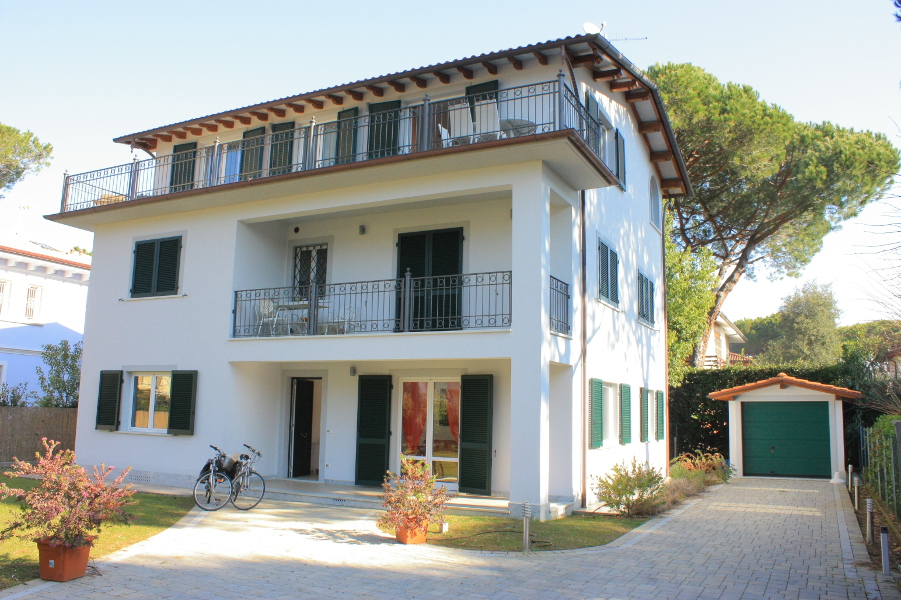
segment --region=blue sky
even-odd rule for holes
[[[901,122],[901,25],[893,21],[891,0],[821,1],[789,0],[740,3],[734,0],[631,0],[627,2],[537,1],[502,2],[457,0],[453,3],[418,2],[264,3],[195,0],[142,2],[0,1],[0,91],[0,122],[31,131],[55,146],[53,166],[19,184],[0,203],[0,225],[14,223],[32,237],[63,247],[91,245],[90,235],[40,221],[39,215],[58,211],[63,172],[76,173],[130,161],[129,148],[111,143],[113,137],[181,120],[335,84],[489,51],[580,33],[583,21],[606,22],[605,34],[612,39],[627,37],[647,40],[614,42],[636,65],[647,66],[656,62],[693,62],[723,79],[750,84],[768,101],[783,106],[801,120],[830,121],[849,127],[885,132],[901,145],[892,117]],[[879,317],[867,298],[867,271],[877,260],[866,249],[873,227],[886,219],[884,206],[873,205],[840,232],[832,235],[802,278],[835,282],[845,324]],[[799,280],[762,281],[741,281],[724,308],[732,319],[770,314]]]

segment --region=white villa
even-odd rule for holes
[[[551,518],[553,504],[577,506],[593,502],[590,478],[633,456],[664,470],[668,463],[662,201],[692,191],[658,91],[642,72],[600,35],[581,35],[452,61],[292,96],[125,135],[114,141],[148,152],[153,158],[67,177],[61,210],[49,219],[94,232],[94,270],[87,313],[76,452],[82,462],[132,465],[139,480],[190,487],[214,444],[233,452],[246,442],[264,453],[258,469],[271,483],[294,478],[330,484],[379,485],[387,469],[397,470],[401,452],[427,460],[450,490],[507,500],[512,515],[528,500],[537,519]]]

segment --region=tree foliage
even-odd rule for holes
[[[778,364],[799,361],[815,364],[831,364],[837,362],[842,354],[842,346],[837,324],[840,313],[831,285],[807,282],[783,299],[783,303],[778,312],[778,337],[768,343],[762,355],[757,359],[772,364]]]
[[[24,382],[14,386],[4,383],[0,386],[0,406],[19,407],[30,406],[37,400],[37,396],[36,392],[27,389],[27,383]]]
[[[694,188],[694,197],[674,197],[675,233],[687,249],[709,248],[718,262],[719,284],[714,305],[708,313],[707,324],[710,330],[725,300],[743,275],[753,276],[756,268],[765,264],[772,276],[796,275],[821,248],[823,237],[840,226],[841,221],[855,216],[869,202],[882,196],[892,182],[891,174],[898,171],[899,153],[883,134],[848,129],[829,123],[800,123],[779,106],[764,102],[751,86],[722,82],[693,64],[657,64],[648,71],[660,89]],[[695,355],[696,365],[705,354],[707,335],[703,337]]]
[[[36,173],[49,164],[53,145],[41,143],[35,135],[29,131],[22,132],[16,128],[0,123],[0,198],[2,198],[2,192],[9,190],[28,173]]]
[[[774,313],[767,316],[754,318],[737,320],[735,324],[745,335],[747,342],[740,344],[735,344],[736,348],[733,351],[745,354],[751,356],[757,356],[762,354],[768,343],[779,337],[779,313]]]
[[[709,249],[703,248],[696,250],[681,248],[672,236],[666,235],[665,240],[666,264],[666,278],[669,380],[671,385],[679,385],[688,369],[687,362],[701,338],[706,332],[706,317],[715,299],[713,290],[717,284],[716,263]],[[667,214],[668,231],[672,229],[672,216]]]
[[[44,396],[37,402],[39,406],[54,407],[77,407],[81,369],[82,341],[72,345],[67,340],[63,340],[58,344],[48,344],[42,346],[42,361],[49,367],[46,375],[41,367],[35,367]]]

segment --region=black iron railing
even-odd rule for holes
[[[509,327],[511,323],[512,275],[510,271],[426,277],[413,277],[408,273],[404,278],[235,291],[233,336],[238,338],[404,332],[445,331],[468,329]]]
[[[567,129],[574,129],[595,152],[600,152],[604,126],[593,118],[560,76],[557,80],[431,102],[428,97],[420,104],[322,123],[312,122],[306,126],[207,146],[112,167],[65,177],[61,212],[71,211],[194,189],[233,184],[237,182],[433,150],[464,146]]]
[[[571,334],[570,315],[570,302],[569,285],[551,276],[550,279],[550,326],[552,331],[567,335]]]

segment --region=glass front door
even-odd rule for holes
[[[458,476],[460,420],[460,381],[428,380],[402,381],[402,453],[424,461],[431,465],[432,473],[438,476],[438,482],[452,491],[457,490]]]

